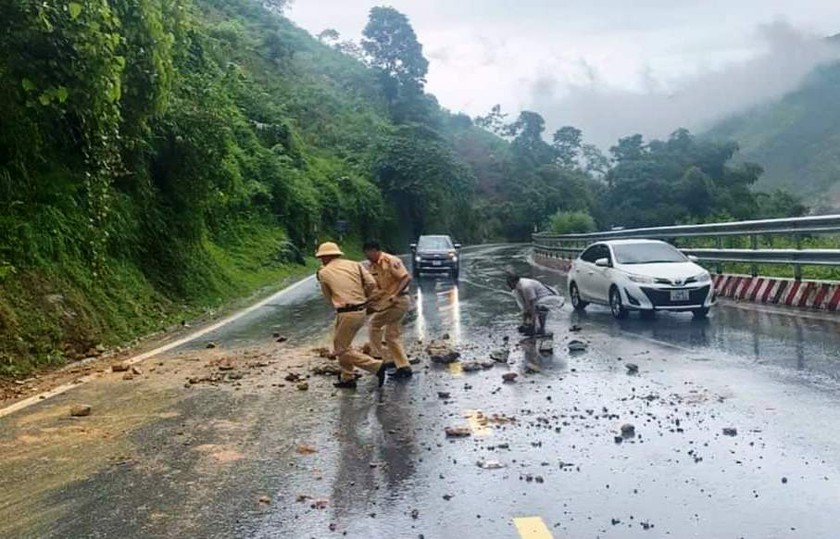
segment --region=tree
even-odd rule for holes
[[[582,211],[569,212],[567,211],[559,211],[551,216],[549,220],[549,228],[552,233],[559,234],[587,233],[596,231],[596,225],[594,220],[589,213]]]
[[[506,122],[507,114],[501,112],[501,105],[495,104],[487,115],[476,117],[474,121],[477,126],[503,137],[508,135],[507,123]]]
[[[557,130],[553,136],[553,146],[557,154],[557,160],[563,166],[569,168],[575,167],[578,163],[578,159],[581,151],[582,139],[582,131],[572,126],[564,126]]]
[[[592,144],[583,144],[581,151],[583,158],[584,166],[584,170],[588,173],[596,177],[603,177],[608,171],[610,167],[610,161],[601,151],[598,147]]]
[[[336,30],[331,28],[327,28],[319,33],[316,37],[321,42],[329,45],[337,43],[341,37],[339,32]]]
[[[398,87],[405,88],[420,92],[424,87],[428,70],[428,61],[423,55],[422,47],[407,17],[392,7],[375,7],[370,10],[369,20],[363,32],[362,48],[368,57],[370,65],[379,70],[389,78],[394,80]]]

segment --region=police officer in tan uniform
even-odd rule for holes
[[[369,299],[377,295],[377,285],[370,273],[358,263],[342,258],[343,254],[336,243],[327,242],[320,245],[315,256],[321,261],[322,267],[316,274],[324,296],[331,304],[336,311],[333,347],[341,368],[339,380],[334,386],[340,388],[356,388],[354,370],[355,366],[376,375],[379,381],[379,387],[383,385],[387,368],[392,367],[393,363],[387,363],[352,349],[351,345],[355,336],[364,325]]]
[[[383,358],[382,339],[384,334],[386,344],[397,368],[396,372],[391,376],[395,378],[410,378],[413,373],[402,343],[401,328],[405,316],[410,306],[409,286],[412,279],[401,260],[396,256],[383,252],[378,242],[370,241],[363,245],[364,254],[370,263],[370,272],[377,284],[380,292],[372,307],[375,312],[371,320],[369,335],[369,341],[372,357]]]

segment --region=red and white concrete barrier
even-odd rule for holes
[[[775,305],[804,308],[836,312],[840,306],[840,283],[823,281],[799,281],[792,279],[721,274],[713,276],[714,285],[718,297]]]
[[[820,281],[799,281],[791,279],[769,277],[721,274],[712,276],[715,290],[718,297],[766,304],[835,312],[840,312],[840,282]],[[565,272],[570,269],[571,260],[536,254],[534,258],[538,264]]]

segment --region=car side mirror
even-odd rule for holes
[[[417,244],[415,243],[411,243],[410,245],[410,249],[412,253],[417,251]]]
[[[456,243],[455,242],[454,247],[456,250],[460,250],[462,248],[462,244],[458,243]]]
[[[697,256],[693,255],[688,255],[688,259],[692,262],[697,263],[699,260]]]
[[[595,265],[599,267],[612,267],[608,258],[600,258],[595,261]]]

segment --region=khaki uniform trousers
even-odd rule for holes
[[[337,313],[335,322],[333,348],[339,362],[342,380],[354,380],[353,372],[356,367],[375,374],[379,369],[382,362],[351,348],[354,338],[364,325],[366,320],[366,314],[364,310],[355,312]]]
[[[372,356],[383,358],[382,339],[384,334],[386,345],[397,368],[409,367],[410,365],[402,344],[402,323],[410,305],[409,295],[399,295],[383,310],[375,313],[370,322],[369,339]]]

